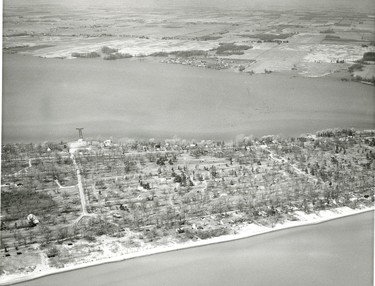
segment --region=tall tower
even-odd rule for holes
[[[85,128],[76,128],[77,131],[78,129],[79,135],[79,139],[82,139],[83,141],[83,135],[82,130]]]

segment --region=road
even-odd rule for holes
[[[80,197],[82,209],[82,213],[81,214],[75,221],[75,223],[78,223],[83,217],[88,216],[92,216],[92,214],[89,214],[87,210],[87,207],[86,200],[82,183],[82,178],[79,167],[75,159],[75,157],[73,153],[71,154],[71,158],[75,167],[77,175],[78,182],[78,186]]]
[[[272,151],[268,149],[268,147],[266,148],[262,148],[269,153],[270,158],[279,163],[283,163],[287,164],[291,167],[292,167],[295,172],[299,175],[301,175],[306,177],[309,179],[313,180],[314,182],[318,182],[319,180],[315,177],[309,174],[306,174],[305,172],[294,165],[288,162],[288,159],[284,157],[277,155],[280,158],[276,158]]]

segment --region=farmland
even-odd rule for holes
[[[348,2],[346,7],[333,1],[293,1],[291,6],[279,4],[277,0],[249,1],[243,8],[235,1],[189,1],[143,0],[136,4],[132,0],[80,1],[34,0],[32,5],[25,0],[5,0],[3,20],[3,92],[2,101],[0,283],[8,283],[107,262],[243,238],[286,228],[318,223],[343,216],[373,210],[375,198],[375,124],[374,120],[375,48],[375,17],[369,9]],[[330,236],[326,225],[327,243],[316,252],[308,253],[329,273],[337,277],[328,255],[344,261],[344,255],[337,256],[331,242],[340,235]],[[305,258],[293,245],[294,234],[286,251]],[[302,240],[302,249],[317,241],[313,236]],[[274,268],[275,262],[267,265],[254,261],[265,272]],[[352,245],[361,244],[362,251],[371,252],[361,241],[352,241]],[[242,262],[240,258],[232,267],[238,274]],[[216,250],[212,270],[220,263]],[[346,231],[356,233],[357,240],[361,235],[359,228]],[[318,268],[301,265],[304,271]],[[302,237],[310,236],[314,229],[309,229]],[[264,252],[260,251],[263,260],[270,260]],[[76,142],[75,129],[79,129],[79,138]],[[345,266],[352,267],[352,261],[345,261]],[[219,7],[201,5],[211,2]],[[351,255],[352,247],[344,253]]]
[[[319,131],[315,134],[289,138],[277,136],[264,136],[260,138],[239,136],[232,142],[204,140],[200,142],[175,138],[163,141],[147,140],[130,140],[108,144],[94,140],[87,143],[87,147],[68,154],[67,143],[23,144],[7,144],[2,147],[2,226],[1,254],[5,256],[1,265],[2,273],[33,272],[39,269],[29,268],[30,262],[14,263],[20,256],[50,268],[60,268],[73,263],[80,263],[167,244],[201,240],[226,234],[234,234],[243,227],[255,225],[273,228],[277,224],[298,219],[296,215],[299,211],[317,214],[321,211],[340,207],[361,208],[372,205],[374,200],[375,139],[373,131],[356,131],[352,129]],[[25,218],[30,213],[36,215],[41,223],[32,227]],[[86,214],[79,193],[79,184],[83,186]]]
[[[92,6],[89,13],[82,13],[84,8],[78,5],[64,6],[54,3],[24,7],[17,2],[5,4],[4,31],[3,39],[5,53],[29,54],[35,56],[47,58],[73,59],[80,57],[110,59],[114,60],[134,57],[136,59],[173,64],[181,64],[235,72],[260,73],[267,71],[284,72],[293,70],[296,74],[309,77],[321,76],[347,70],[349,66],[362,57],[365,52],[374,52],[374,18],[367,11],[329,10],[318,8],[313,11],[303,9],[281,10],[276,6],[272,9],[246,9],[213,10],[209,8],[172,9],[157,7],[139,9],[118,4],[105,9],[105,18],[102,14],[104,8],[100,5]]]

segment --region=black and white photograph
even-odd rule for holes
[[[369,286],[374,285],[375,120],[375,0],[365,0],[2,0],[1,5],[2,55],[1,94],[0,281],[0,285],[41,286],[124,286],[271,286]]]

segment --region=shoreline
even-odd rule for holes
[[[372,129],[373,125],[373,94],[372,86],[350,81],[343,83],[336,74],[321,78],[308,78],[293,76],[292,72],[250,75],[224,72],[181,65],[154,64],[146,62],[108,62],[96,60],[65,61],[13,55],[5,55],[3,63],[8,75],[4,79],[4,98],[7,102],[8,109],[16,111],[3,113],[3,137],[7,143],[20,142],[60,141],[65,139],[72,140],[71,130],[74,130],[76,124],[84,126],[89,138],[112,137],[116,140],[127,138],[147,139],[152,138],[159,140],[176,137],[200,140],[216,140],[233,141],[238,134],[252,135],[259,137],[271,134],[296,137],[301,134],[310,133],[329,128],[343,128]],[[32,82],[33,74],[44,76],[51,75],[51,79],[39,88],[30,83],[29,96],[23,96],[23,86],[17,83]],[[53,112],[49,121],[45,122],[35,101],[51,100]],[[103,87],[110,81],[113,86],[110,97],[102,97]],[[56,88],[61,77],[66,78],[68,88]],[[144,84],[145,88],[137,89],[133,82],[143,83],[146,77],[149,83]],[[79,105],[85,105],[87,101],[91,102],[90,109],[80,109]],[[135,129],[129,122],[129,118],[140,123]],[[89,86],[94,91],[89,93],[82,86]],[[45,96],[49,91],[56,89],[50,98]],[[132,92],[122,93],[129,85]],[[295,102],[293,110],[287,102]],[[122,107],[108,112],[112,106]],[[217,81],[217,85],[211,86],[213,78]],[[96,71],[88,76],[86,70]],[[264,86],[269,86],[268,92],[264,93]],[[149,113],[154,118],[150,125]],[[70,117],[69,123],[61,120]],[[80,75],[76,78],[72,76],[75,72]],[[174,120],[168,121],[165,114]],[[20,97],[12,97],[13,92]],[[359,94],[354,99],[351,94]],[[60,110],[55,106],[65,106]],[[27,108],[27,114],[21,111]],[[167,85],[166,78],[171,78]],[[22,105],[17,101],[22,99]]]
[[[5,275],[0,280],[0,285],[10,285],[37,279],[43,277],[65,272],[72,271],[94,266],[98,266],[103,264],[119,262],[132,259],[169,252],[221,243],[229,242],[248,238],[277,231],[285,230],[300,227],[314,225],[359,214],[375,210],[375,206],[358,209],[352,209],[348,207],[342,207],[329,210],[320,211],[318,215],[314,213],[310,214],[306,214],[300,211],[295,212],[295,215],[300,219],[296,221],[286,221],[281,224],[276,224],[273,228],[251,224],[240,229],[237,234],[226,235],[192,242],[192,241],[171,246],[160,246],[133,253],[122,255],[72,266],[61,269],[55,269],[39,273],[32,273],[24,275],[14,274]]]
[[[4,99],[7,103],[7,110],[15,110],[3,113],[3,137],[8,142],[31,142],[73,140],[71,130],[75,130],[76,124],[84,126],[87,137],[113,138],[117,141],[124,138],[133,138],[162,140],[176,136],[184,139],[232,141],[240,134],[251,135],[260,137],[271,134],[293,137],[330,128],[346,128],[373,129],[373,86],[350,81],[342,82],[337,74],[321,78],[306,78],[293,75],[293,71],[280,73],[250,75],[185,66],[133,61],[122,61],[108,62],[100,60],[73,60],[44,59],[29,56],[5,55],[3,62],[4,68],[7,72],[4,82]],[[40,106],[34,102],[51,102],[52,111],[50,120],[46,121],[39,111]],[[45,82],[42,86],[34,84],[34,74],[49,77],[49,81]],[[67,87],[56,89],[62,77],[66,79]],[[24,96],[24,87],[21,83],[29,83],[28,92],[29,96]],[[112,86],[111,93],[103,97],[108,84]],[[137,128],[130,124],[132,120],[137,122]],[[78,108],[86,105],[89,100],[90,108]],[[25,106],[29,107],[27,113],[23,112]],[[47,97],[51,89],[55,92]],[[90,86],[90,93],[84,87]],[[150,125],[149,113],[153,119]],[[65,106],[62,110],[56,106]],[[294,103],[291,109],[290,101]],[[263,91],[267,85],[267,92]],[[17,98],[10,95],[17,94]]]

